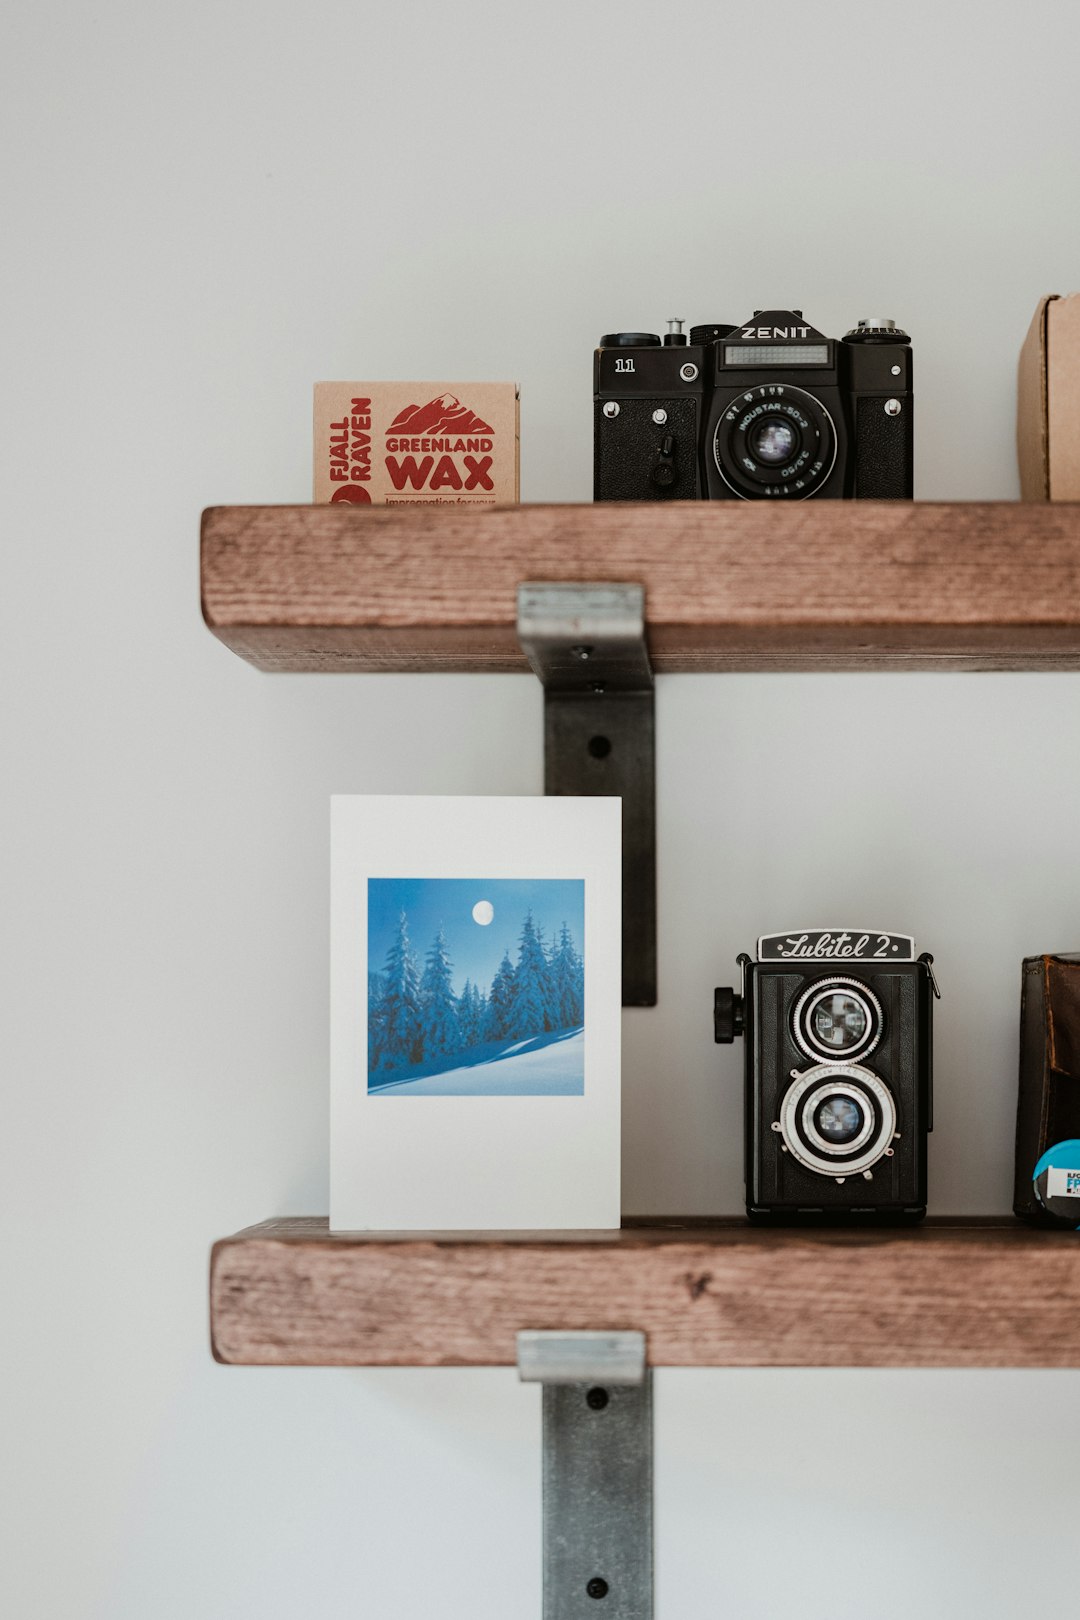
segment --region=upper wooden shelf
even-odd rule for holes
[[[299,671],[525,672],[515,632],[515,590],[522,581],[623,581],[645,585],[648,645],[658,672],[880,669],[1080,669],[1080,505],[826,502],[779,507],[769,503],[718,502],[525,506],[500,508],[308,506],[211,508],[202,521],[202,602],[206,623],[228,646],[261,669]]]
[[[216,1359],[239,1364],[370,1366],[512,1366],[518,1330],[644,1330],[653,1366],[1080,1367],[1080,1237],[1070,1232],[1033,1230],[1014,1221],[932,1222],[907,1230],[760,1230],[743,1222],[632,1224],[615,1233],[330,1235],[324,1218],[267,1221],[215,1245],[211,1265],[211,1330]]]

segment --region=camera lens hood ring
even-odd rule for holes
[[[793,1012],[793,1035],[802,1052],[814,1062],[835,1061],[842,1056],[845,1063],[857,1062],[870,1055],[880,1043],[884,1030],[884,1016],[880,1001],[863,980],[829,975],[812,981],[796,1003]],[[836,989],[841,989],[861,1003],[867,1015],[866,1036],[855,1046],[842,1052],[815,1044],[809,1030],[810,1019],[817,1002]]]
[[[897,1114],[895,1102],[887,1086],[869,1070],[853,1064],[826,1063],[814,1066],[795,1080],[783,1100],[779,1123],[782,1139],[789,1152],[798,1163],[813,1173],[834,1179],[839,1175],[846,1177],[857,1175],[875,1165],[888,1151],[897,1129]],[[839,1153],[832,1144],[821,1154],[800,1134],[801,1117],[807,1110],[811,1112],[829,1096],[837,1093],[853,1096],[873,1115],[874,1123],[868,1144],[854,1157],[841,1157],[842,1152],[850,1152],[850,1145],[842,1146]]]
[[[743,388],[724,408],[712,432],[712,457],[720,476],[733,494],[742,499],[768,498],[774,495],[802,500],[814,496],[827,482],[835,467],[839,445],[835,424],[829,410],[818,397],[794,384],[762,381]],[[778,414],[783,415],[786,403],[804,412],[814,426],[825,453],[820,471],[813,475],[812,487],[799,491],[795,482],[789,484],[781,477],[767,481],[757,481],[732,467],[726,467],[720,452],[720,439],[725,423],[729,425],[728,440],[734,438],[740,430],[731,426],[737,417],[756,404],[769,406]],[[765,392],[770,389],[781,391],[770,395]],[[740,478],[744,481],[746,487],[740,487]]]

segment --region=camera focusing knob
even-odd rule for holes
[[[719,1044],[731,1044],[737,1036],[742,1036],[744,1029],[744,999],[731,987],[717,987],[714,992],[714,1039]]]
[[[894,343],[905,344],[910,342],[910,336],[890,318],[873,317],[859,320],[856,327],[845,334],[844,341],[852,343]]]

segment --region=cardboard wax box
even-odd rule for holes
[[[365,504],[505,504],[519,501],[519,394],[514,383],[374,382],[320,382],[314,390],[314,501]]]
[[[1066,296],[1050,295],[1041,299],[1019,355],[1017,441],[1022,499],[1028,500],[1080,501],[1080,293]]]

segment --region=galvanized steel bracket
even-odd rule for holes
[[[545,790],[546,794],[620,796],[623,802],[623,1005],[652,1007],[657,1001],[655,763],[654,685],[645,639],[644,587],[630,584],[562,584],[526,583],[517,590],[517,631],[526,658],[543,685],[545,701]]]
[[[528,1333],[518,1334],[518,1363],[521,1379],[543,1381],[543,1620],[653,1620],[652,1452],[653,1442],[651,1375],[645,1365],[645,1335],[638,1333]]]

